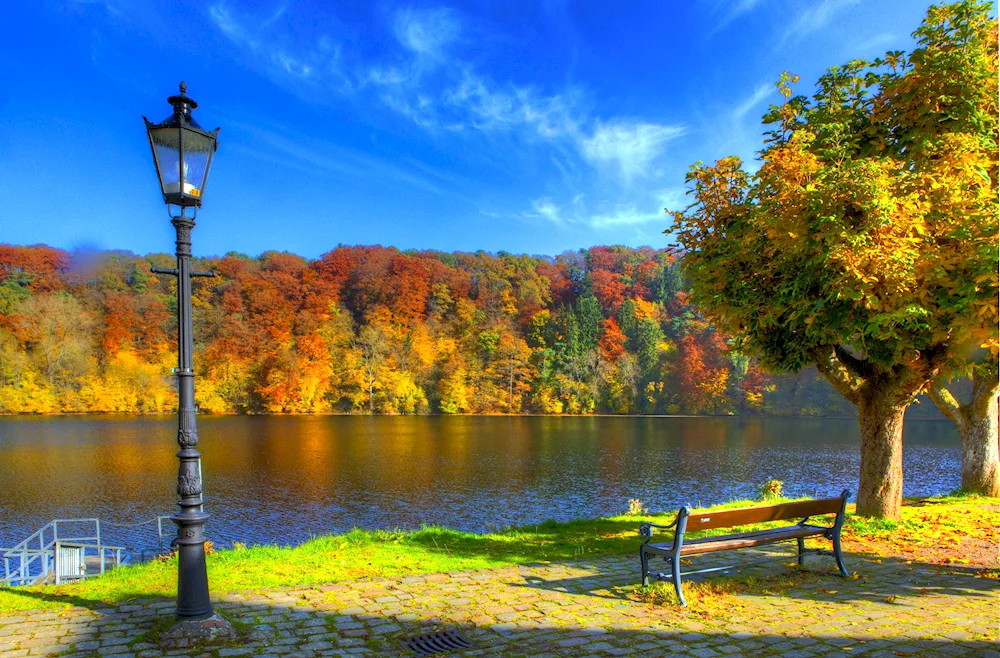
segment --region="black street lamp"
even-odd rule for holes
[[[191,272],[191,235],[197,210],[201,205],[214,153],[217,149],[218,130],[207,132],[190,116],[197,103],[186,96],[186,84],[180,82],[180,94],[166,99],[173,107],[173,114],[161,123],[152,123],[144,117],[163,197],[176,230],[176,269],[153,268],[153,272],[176,276],[178,283],[177,317],[178,323],[178,424],[179,464],[177,489],[180,512],[170,518],[177,524],[178,574],[177,616],[183,621],[206,619],[213,615],[207,579],[204,526],[209,517],[202,509],[202,479],[194,398],[193,343],[191,309],[191,276],[214,276],[214,272]]]

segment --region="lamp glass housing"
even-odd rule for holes
[[[185,95],[182,87],[182,94],[168,99],[176,110],[172,116],[160,123],[153,123],[144,118],[164,201],[168,204],[183,207],[201,207],[213,157],[218,145],[217,139],[218,129],[211,132],[204,131],[191,116],[191,110],[198,105]]]

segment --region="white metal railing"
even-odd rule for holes
[[[169,532],[177,528],[172,524],[168,525],[167,532],[164,532],[163,521],[171,519],[171,515],[159,515],[154,519],[157,526],[157,546],[140,549],[134,552],[139,562],[144,562],[162,555],[168,554],[174,549],[172,541],[174,536]],[[143,522],[151,524],[154,520]]]
[[[101,540],[100,519],[55,519],[12,548],[6,549],[0,548],[0,556],[3,560],[3,574],[0,583],[10,585],[28,585],[53,579],[56,584],[64,581],[85,578],[91,575],[103,574],[107,568],[121,565],[129,561],[129,554],[124,547],[102,545]],[[60,524],[64,526],[60,535]]]

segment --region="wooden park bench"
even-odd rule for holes
[[[642,584],[647,586],[650,576],[659,579],[667,579],[667,574],[650,571],[649,562],[651,557],[662,556],[670,567],[669,576],[673,581],[681,605],[686,605],[681,586],[681,576],[727,570],[737,565],[681,572],[681,558],[716,552],[734,550],[793,540],[798,542],[798,564],[803,564],[805,554],[833,555],[842,576],[849,576],[842,559],[840,536],[849,491],[845,490],[838,498],[794,502],[755,507],[705,512],[692,514],[686,506],[680,509],[675,520],[667,526],[646,522],[640,523],[640,535],[645,538],[640,548]],[[754,531],[689,539],[684,535],[689,532],[734,527],[741,525],[798,519],[796,524]],[[819,536],[831,540],[833,550],[806,549],[804,543],[806,538]],[[653,543],[654,528],[668,529],[675,528],[673,542]],[[831,526],[808,524],[812,516],[837,514]],[[765,560],[738,565],[756,564]]]

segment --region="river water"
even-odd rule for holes
[[[636,498],[653,511],[753,497],[768,478],[783,480],[786,495],[832,496],[857,487],[860,438],[856,419],[810,419],[611,417],[515,417],[203,416],[199,419],[209,537],[218,544],[245,543],[297,544],[319,534],[364,528],[412,528],[428,523],[472,531],[620,513]],[[176,512],[176,421],[174,417],[59,416],[55,417],[0,417],[0,547],[11,546],[54,518],[100,517],[105,541],[143,549],[157,544],[155,516]],[[960,484],[960,440],[951,422],[908,420],[904,432],[904,494],[915,497],[950,492]]]

